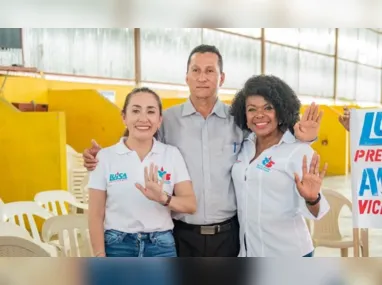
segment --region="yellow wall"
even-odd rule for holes
[[[120,108],[122,107],[126,96],[135,86],[131,86],[125,85],[124,86],[118,85],[112,85],[85,83],[70,82],[58,81],[54,81],[48,80],[48,86],[49,90],[83,90],[106,91],[115,91],[115,104]]]
[[[0,96],[10,102],[23,103],[28,103],[33,100],[39,104],[48,104],[48,90],[73,90],[71,89],[80,90],[78,89],[86,90],[93,89],[91,90],[107,91],[112,90],[116,92],[116,105],[121,107],[126,96],[135,86],[124,85],[102,84],[75,82],[71,82],[56,80],[47,80],[42,78],[38,78],[15,76],[8,76],[7,80],[2,93]],[[0,75],[0,87],[5,79],[5,75]]]
[[[162,101],[162,107],[164,110],[175,105],[182,104],[187,101],[187,98],[164,98],[160,101]]]
[[[347,158],[348,156],[347,165],[348,172],[350,172],[351,168],[351,163],[350,156],[351,158],[350,149],[350,137],[349,132],[346,132],[345,136],[348,143],[348,151]],[[336,112],[337,112],[338,115],[342,115],[343,113],[343,106],[342,106],[336,105],[338,106],[330,106],[330,108]],[[347,105],[350,109],[353,108],[360,108],[359,106],[355,105]],[[338,122],[337,120],[336,124]]]
[[[109,146],[114,144],[120,139],[124,132],[125,128],[122,121],[121,112],[119,108],[94,90],[54,90],[48,91],[49,111],[61,111],[65,112],[66,118],[67,143],[71,146],[78,152],[83,152],[84,149],[90,147],[93,138],[103,147]]]
[[[24,113],[19,111],[6,101],[0,97],[0,198],[6,202],[25,200],[33,200],[35,194],[41,191],[55,189],[67,189],[66,169],[65,122],[65,117],[63,113]]]
[[[0,96],[4,98],[10,102],[21,103],[28,103],[34,100],[38,104],[47,104],[47,81],[39,78],[23,77],[9,76],[6,80],[2,94]],[[0,75],[0,85],[1,87],[5,79],[5,75]]]

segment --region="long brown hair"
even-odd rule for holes
[[[129,104],[131,99],[134,94],[143,93],[149,93],[154,96],[158,104],[160,115],[161,117],[162,115],[162,104],[159,96],[156,92],[151,89],[147,87],[140,87],[134,89],[126,96],[122,112],[123,115],[126,115],[126,110]],[[127,137],[129,134],[129,132],[127,128],[126,129],[123,136]],[[157,140],[159,135],[158,132],[158,130],[154,135],[154,136]]]

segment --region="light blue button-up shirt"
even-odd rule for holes
[[[235,215],[237,211],[235,193],[233,183],[231,177],[231,169],[237,158],[244,136],[244,132],[234,123],[234,119],[229,113],[229,106],[218,99],[211,113],[206,119],[199,113],[195,109],[190,100],[183,104],[172,107],[164,111],[162,127],[160,133],[160,140],[165,143],[175,146],[179,149],[185,160],[192,182],[197,201],[197,211],[192,215],[175,213],[173,218],[178,219],[190,224],[199,225],[205,225],[222,222],[231,218]]]

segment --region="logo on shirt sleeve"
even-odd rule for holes
[[[272,159],[272,157],[266,157],[262,160],[262,164],[258,164],[257,167],[259,169],[261,169],[267,172],[269,172],[270,171],[272,167],[275,163]]]
[[[109,182],[118,182],[127,180],[127,178],[128,178],[126,173],[120,173],[118,172],[114,174],[110,174],[109,177]]]
[[[161,169],[158,170],[158,176],[159,180],[164,182],[164,184],[170,184],[171,182],[171,173],[167,173],[167,170],[166,172],[162,166]]]

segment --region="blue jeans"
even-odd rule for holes
[[[107,257],[175,257],[177,256],[174,238],[171,230],[162,232],[144,233],[135,233],[131,234],[115,230],[106,230],[104,235],[105,239],[105,252]]]
[[[314,255],[314,251],[313,251],[309,253],[302,257],[313,257]]]

